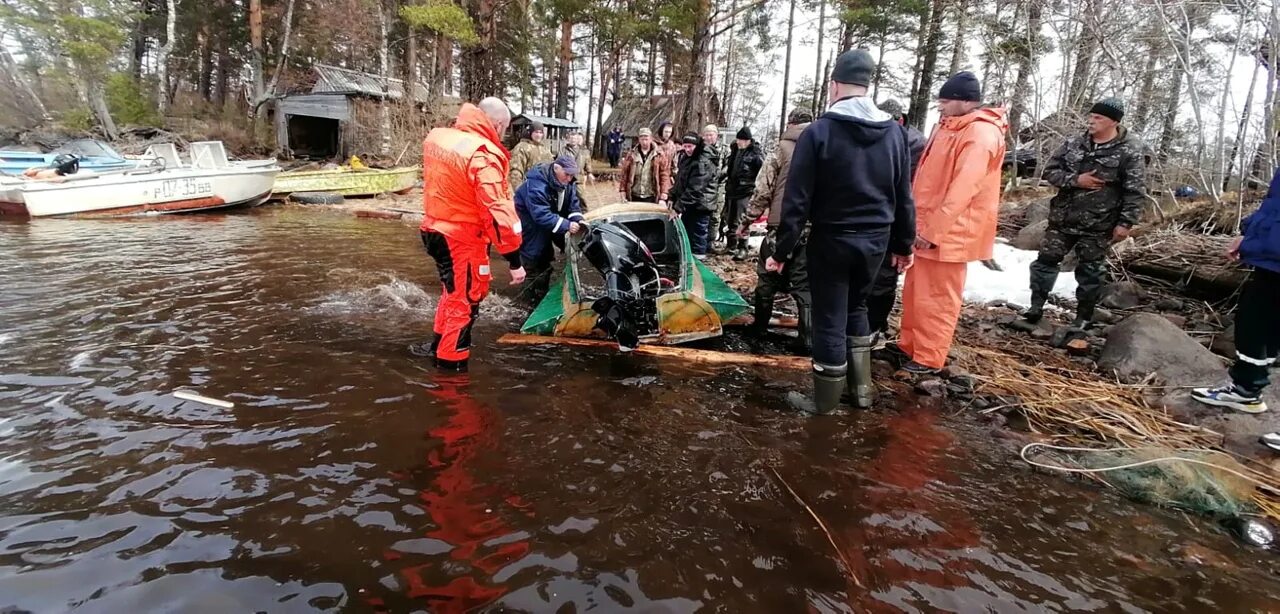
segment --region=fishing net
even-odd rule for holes
[[[1255,484],[1245,477],[1251,471],[1226,454],[1209,450],[1178,450],[1162,447],[1144,447],[1089,451],[1077,448],[1053,453],[1062,470],[1075,466],[1073,472],[1085,473],[1115,488],[1129,497],[1152,504],[1216,516],[1234,517],[1258,511],[1254,502]],[[1042,458],[1037,464],[1042,464],[1048,459]]]

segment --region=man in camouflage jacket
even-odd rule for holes
[[[1071,138],[1058,150],[1046,166],[1044,178],[1060,190],[1051,201],[1048,225],[1038,257],[1031,265],[1032,304],[1024,316],[1028,322],[1037,322],[1042,318],[1044,305],[1057,279],[1060,263],[1073,248],[1080,260],[1076,268],[1078,310],[1072,327],[1083,329],[1092,320],[1104,280],[1105,261],[1110,244],[1127,238],[1133,226],[1139,222],[1146,197],[1143,143],[1119,124],[1124,114],[1123,101],[1109,97],[1091,107],[1086,134]]]
[[[523,184],[529,171],[538,164],[546,162],[551,162],[556,158],[551,148],[544,140],[545,134],[545,127],[539,122],[532,122],[526,135],[511,151],[509,162],[509,181],[513,191]]]

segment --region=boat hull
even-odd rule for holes
[[[655,255],[667,261],[666,270],[674,278],[675,286],[657,298],[658,333],[640,337],[643,343],[671,345],[720,336],[723,332],[723,323],[747,311],[750,307],[740,296],[693,256],[682,224],[668,222],[665,208],[650,204],[626,203],[594,209],[585,217],[588,223],[605,220],[625,224],[648,224],[649,232],[637,232]],[[569,241],[564,272],[522,327],[521,333],[567,337],[604,338],[604,332],[595,328],[598,316],[592,307],[597,297],[583,289],[577,262],[579,255],[574,241]]]
[[[66,216],[93,217],[198,212],[261,204],[269,197],[278,168],[230,168],[216,171],[189,169],[157,172],[143,175],[116,175],[54,183],[27,182],[20,184],[7,183],[0,186],[0,211],[26,214],[33,218]]]
[[[374,196],[380,194],[402,192],[412,188],[420,177],[420,170],[417,166],[383,170],[375,169],[361,170],[341,169],[318,171],[286,172],[278,176],[273,190],[274,194],[281,196],[297,192],[321,192],[334,193],[346,196]]]

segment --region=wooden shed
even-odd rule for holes
[[[506,139],[508,147],[514,147],[526,133],[530,125],[535,122],[543,124],[546,132],[545,141],[550,144],[553,152],[559,152],[563,146],[569,134],[581,130],[581,126],[570,120],[526,114],[522,114],[513,118]]]
[[[281,156],[317,159],[344,158],[353,154],[363,155],[380,153],[385,144],[389,144],[389,155],[410,162],[420,157],[418,144],[430,128],[450,121],[461,103],[456,97],[442,97],[432,105],[427,88],[421,83],[413,84],[407,94],[404,80],[388,78],[385,83],[378,75],[317,63],[313,68],[316,82],[309,92],[286,95],[277,100],[274,119],[277,145]],[[385,99],[390,134],[384,134],[382,107]]]

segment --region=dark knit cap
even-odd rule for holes
[[[745,126],[739,130],[736,135],[736,139],[748,140],[752,140],[752,134],[749,128]]]
[[[697,145],[701,140],[698,134],[692,132],[688,132],[682,139],[682,144],[692,144]]]
[[[1125,112],[1125,106],[1123,101],[1115,97],[1109,97],[1094,104],[1089,112],[1110,118],[1114,121],[1119,122],[1123,119]]]
[[[578,163],[573,156],[566,154],[562,154],[555,159],[554,164],[561,167],[564,172],[571,176],[575,176],[579,171]]]
[[[811,113],[807,111],[799,109],[797,109],[790,112],[788,116],[787,123],[791,125],[796,125],[810,123],[813,121],[813,117]]]
[[[848,50],[838,56],[830,80],[840,83],[864,86],[869,86],[876,68],[876,64],[870,53],[864,49]]]
[[[980,80],[972,73],[965,70],[954,75],[944,83],[937,98],[944,100],[953,100],[981,102],[982,96]]]

